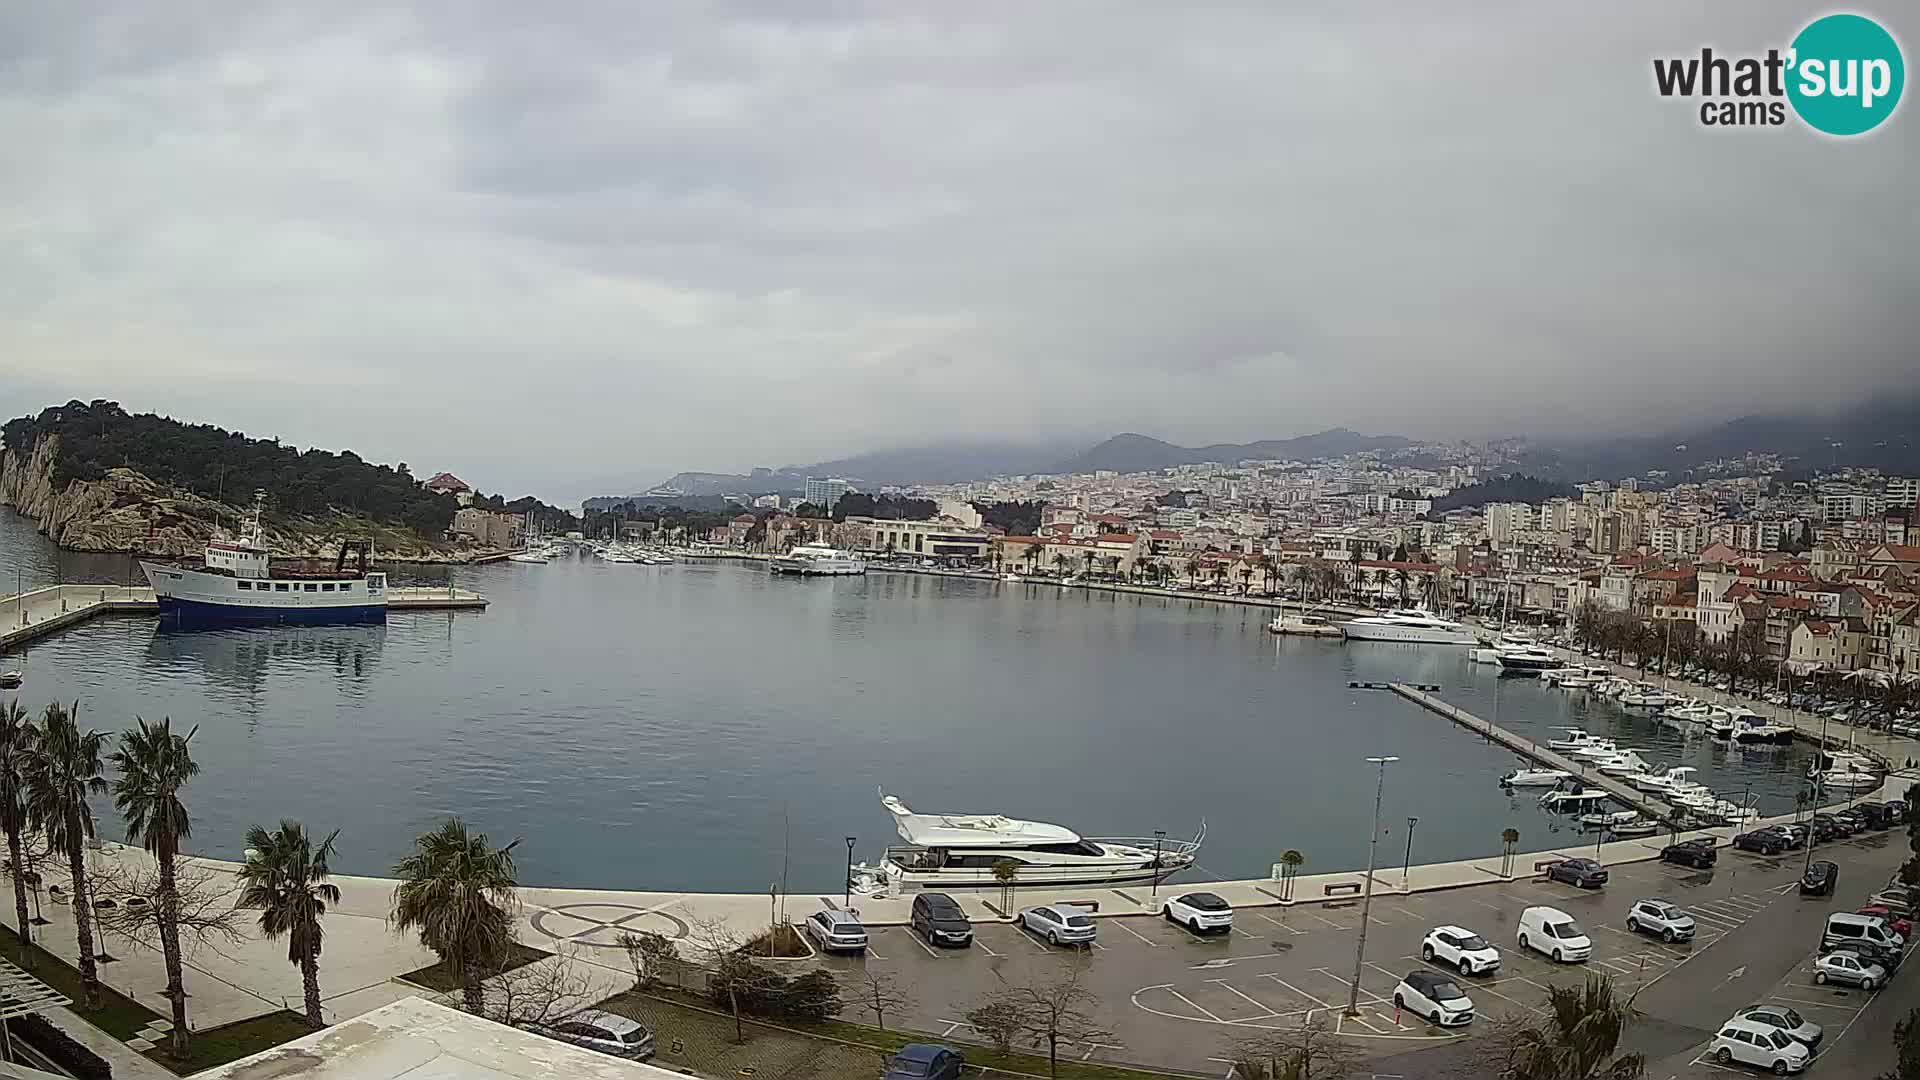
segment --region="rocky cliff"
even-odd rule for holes
[[[159,484],[132,468],[112,468],[102,480],[72,481],[56,490],[53,468],[59,440],[43,437],[26,454],[10,449],[0,454],[0,502],[33,519],[43,533],[62,548],[83,551],[129,551],[158,556],[198,556],[217,528],[235,526],[245,509]],[[332,559],[341,537],[372,538],[377,559],[431,562],[461,562],[483,552],[446,541],[425,538],[412,530],[337,511],[317,518],[269,514],[263,520],[264,533],[277,557]]]

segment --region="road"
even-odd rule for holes
[[[1630,1048],[1649,1055],[1649,1077],[1711,1076],[1724,1070],[1699,1056],[1718,1024],[1737,1008],[1760,1000],[1781,999],[1828,1026],[1820,1061],[1878,1062],[1896,1010],[1915,995],[1906,972],[1879,996],[1812,985],[1807,969],[1827,913],[1856,907],[1907,855],[1903,833],[1882,831],[1821,847],[1819,856],[1842,864],[1841,885],[1835,898],[1800,898],[1796,888],[1805,853],[1768,858],[1722,848],[1717,866],[1706,872],[1649,862],[1614,867],[1607,887],[1591,891],[1535,880],[1375,899],[1360,979],[1358,1016],[1341,1016],[1349,997],[1360,918],[1358,902],[1240,910],[1231,934],[1202,938],[1155,918],[1133,917],[1098,919],[1099,943],[1092,950],[1056,949],[1009,925],[980,925],[970,950],[934,949],[902,927],[877,930],[867,955],[822,958],[821,963],[856,982],[862,970],[891,971],[912,989],[916,1002],[899,1020],[909,1027],[966,1038],[965,1012],[1001,984],[1056,977],[1076,965],[1098,999],[1097,1018],[1115,1036],[1073,1046],[1070,1054],[1224,1076],[1236,1041],[1328,1016],[1339,1035],[1373,1059],[1377,1075],[1433,1075],[1469,1054],[1473,1029],[1441,1030],[1393,1008],[1392,990],[1404,973],[1422,966],[1419,943],[1433,926],[1452,923],[1477,931],[1502,950],[1503,966],[1495,975],[1462,980],[1482,1020],[1538,1008],[1548,985],[1581,983],[1588,970],[1608,973],[1648,1017],[1631,1032]],[[1514,946],[1520,911],[1544,903],[1573,915],[1594,941],[1593,959],[1585,965],[1562,965]],[[1624,929],[1631,902],[1658,895],[1691,911],[1700,926],[1695,942],[1672,945]],[[1862,1075],[1851,1065],[1835,1075]]]

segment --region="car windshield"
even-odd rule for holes
[[[1460,939],[1460,948],[1467,950],[1484,950],[1489,948],[1488,942],[1483,938],[1477,935],[1469,935]]]
[[[1780,1010],[1780,1015],[1784,1018],[1787,1026],[1797,1028],[1804,1025],[1804,1020],[1800,1014],[1790,1009]]]
[[[1785,1049],[1791,1045],[1793,1040],[1783,1033],[1776,1030],[1770,1033],[1768,1038],[1772,1046],[1776,1049]]]
[[[644,1041],[647,1035],[645,1029],[637,1028],[626,1032],[620,1036],[620,1041],[625,1044],[632,1045],[636,1045]]]
[[[1548,923],[1545,928],[1550,936],[1565,940],[1583,936],[1576,923],[1570,920],[1559,923]]]
[[[1466,997],[1457,984],[1451,981],[1443,980],[1433,984],[1431,997],[1437,1001],[1445,1001],[1462,999]]]
[[[1647,905],[1648,910],[1659,917],[1667,919],[1677,918],[1681,913],[1671,905],[1655,903]]]
[[[1209,893],[1197,893],[1189,895],[1183,899],[1188,906],[1203,910],[1223,910],[1228,907],[1227,903],[1216,895]]]
[[[888,1069],[889,1074],[895,1075],[916,1077],[929,1075],[930,1062],[905,1059],[897,1056],[889,1062]]]

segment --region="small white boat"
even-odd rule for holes
[[[1588,789],[1579,791],[1551,791],[1542,796],[1540,800],[1541,805],[1550,810],[1570,811],[1594,807],[1611,797],[1606,791]]]
[[[1606,738],[1594,738],[1586,745],[1569,751],[1569,756],[1589,761],[1596,761],[1612,757],[1620,751],[1613,740]]]
[[[1549,741],[1549,747],[1554,750],[1565,751],[1577,750],[1592,745],[1596,737],[1582,729],[1576,728],[1560,729],[1568,732],[1568,737],[1561,739],[1554,739]]]
[[[1698,786],[1688,778],[1697,770],[1690,766],[1675,766],[1658,775],[1649,773],[1627,778],[1626,782],[1636,789],[1663,797],[1667,797]]]
[[[1503,673],[1518,674],[1537,674],[1543,670],[1563,666],[1550,650],[1536,645],[1529,644],[1521,647],[1500,648],[1496,657]]]
[[[1508,772],[1499,779],[1503,787],[1554,787],[1573,775],[1563,770],[1522,767]]]
[[[1667,694],[1655,687],[1648,684],[1639,684],[1621,694],[1619,699],[1622,706],[1632,709],[1661,709],[1668,705],[1670,700]]]
[[[1650,764],[1640,757],[1634,748],[1624,748],[1611,758],[1601,760],[1597,766],[1601,774],[1618,777],[1626,777],[1649,773],[1651,769]]]
[[[1640,816],[1637,811],[1629,809],[1584,814],[1579,817],[1579,823],[1585,828],[1611,828],[1637,820]]]
[[[540,553],[531,551],[521,551],[508,555],[508,561],[516,563],[537,564],[546,564],[550,561],[546,556]]]
[[[0,672],[0,689],[17,689],[23,684],[24,676],[22,672],[14,670]]]
[[[1660,822],[1651,818],[1636,816],[1634,819],[1609,825],[1608,830],[1616,836],[1626,836],[1649,835],[1657,831],[1661,826]]]
[[[1017,583],[1026,581],[1025,576],[1015,572],[1007,572],[1000,577],[1005,582]]]
[[[1837,790],[1854,791],[1876,788],[1884,781],[1876,772],[1847,768],[1837,768],[1828,770],[1818,775],[1816,782],[1820,787]]]

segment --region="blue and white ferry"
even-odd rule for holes
[[[205,548],[203,567],[196,569],[142,560],[141,565],[154,590],[161,616],[201,622],[324,622],[384,620],[388,604],[386,574],[367,569],[368,544],[344,544],[332,574],[273,573],[260,521],[260,504],[257,500],[236,538],[219,531]],[[349,574],[345,565],[349,549],[358,554],[357,569]]]

